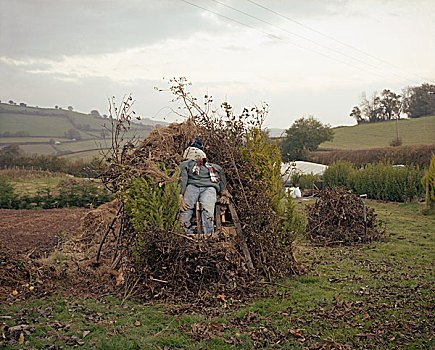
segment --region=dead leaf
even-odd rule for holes
[[[135,327],[136,326],[140,326],[141,325],[140,320],[139,322],[138,320],[134,322]]]
[[[20,334],[18,343],[21,345],[24,343],[24,335],[22,331]]]
[[[226,297],[222,294],[221,294],[217,296],[217,298],[226,303],[228,301],[224,298]]]

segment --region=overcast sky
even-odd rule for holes
[[[118,101],[126,94],[133,93],[136,113],[159,120],[175,121],[175,115],[168,113],[171,97],[169,93],[155,91],[152,87],[167,88],[168,78],[182,76],[192,82],[192,93],[199,97],[206,93],[214,95],[216,103],[226,100],[239,112],[246,106],[268,103],[271,110],[266,124],[271,127],[287,128],[298,118],[310,115],[333,126],[356,124],[349,116],[352,107],[359,103],[362,92],[371,93],[387,88],[399,93],[406,86],[435,81],[435,0],[252,0],[218,0],[0,0],[0,101],[5,102],[9,100],[47,107],[72,105],[76,111],[87,112],[97,108],[101,114],[108,114],[108,98],[114,95]]]

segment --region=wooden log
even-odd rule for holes
[[[97,254],[96,261],[98,264],[100,256],[102,247],[106,238],[108,234],[111,230],[115,238],[116,236],[114,232],[113,226],[122,209],[123,205],[121,204],[117,212],[113,218],[112,221],[108,227],[100,243],[100,245]]]
[[[196,212],[197,230],[197,234],[201,234],[202,232],[201,228],[202,224],[201,219],[201,208],[199,202],[197,202],[195,208],[196,208]]]
[[[216,204],[215,211],[216,230],[217,232],[221,231],[222,224],[221,217],[221,206],[220,204]]]
[[[237,235],[248,269],[251,272],[253,272],[254,268],[249,250],[246,242],[246,238],[243,233],[239,218],[238,217],[236,210],[233,203],[231,201],[228,205],[236,230]]]

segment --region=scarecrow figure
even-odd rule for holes
[[[190,221],[194,211],[198,200],[201,206],[202,234],[209,234],[213,233],[214,216],[215,205],[217,200],[217,195],[220,194],[219,203],[228,204],[232,196],[226,189],[226,179],[221,166],[209,162],[204,151],[202,149],[202,142],[198,139],[194,137],[189,143],[183,154],[184,161],[180,164],[181,173],[179,182],[180,188],[180,211],[181,209],[180,219],[182,226],[187,233],[193,234]]]

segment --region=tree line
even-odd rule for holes
[[[358,124],[367,123],[371,123],[396,119],[400,119],[403,114],[410,118],[417,118],[428,115],[435,114],[435,85],[425,83],[420,86],[410,87],[403,89],[402,94],[397,94],[388,89],[384,89],[381,93],[375,92],[369,97],[363,92],[359,106],[354,106],[349,116],[355,119]]]

